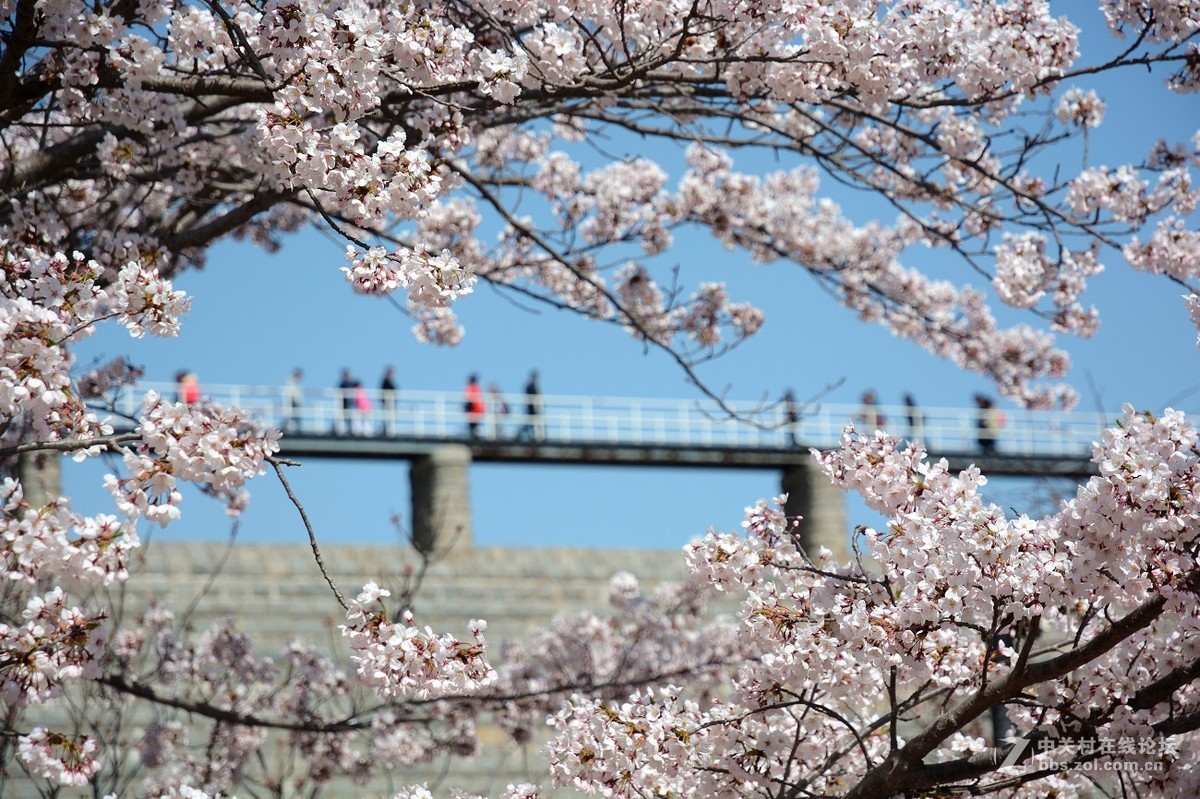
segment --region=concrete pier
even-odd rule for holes
[[[798,528],[803,546],[811,558],[816,558],[820,547],[828,548],[833,554],[833,559],[839,563],[849,560],[849,553],[845,493],[840,489],[832,485],[823,472],[812,463],[791,466],[782,472],[782,490],[789,494],[784,511],[790,516],[803,516]]]
[[[416,549],[425,554],[445,551],[452,545],[457,552],[473,547],[471,519],[469,481],[469,469],[472,459],[470,447],[460,444],[444,444],[413,460],[410,475],[412,503],[413,542]]]

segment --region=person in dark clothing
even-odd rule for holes
[[[990,455],[996,453],[998,433],[1004,422],[1003,416],[996,408],[993,400],[985,395],[976,394],[974,398],[978,411],[976,423],[977,433],[977,441],[981,454]]]
[[[792,446],[797,446],[798,442],[797,431],[800,418],[798,407],[795,400],[794,393],[789,388],[782,397],[785,427],[787,432],[788,443]]]
[[[350,427],[355,411],[355,389],[358,383],[353,377],[349,369],[343,369],[338,386],[340,402],[338,406],[338,414],[335,432],[339,435],[347,435],[350,431]]]
[[[380,393],[383,418],[381,431],[387,435],[393,435],[395,431],[395,415],[397,386],[395,380],[394,367],[388,366],[385,370],[380,386]]]
[[[538,373],[535,369],[531,373],[524,390],[526,398],[525,421],[517,433],[516,438],[520,440],[541,440],[544,436],[544,429],[542,421],[542,404]]]
[[[906,412],[908,428],[908,437],[911,442],[919,442],[923,441],[923,415],[914,398],[910,392],[903,395],[903,402]]]

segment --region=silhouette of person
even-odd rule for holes
[[[503,420],[509,413],[509,407],[503,397],[497,384],[493,383],[488,386],[488,404],[491,409],[492,431],[493,438],[497,439],[501,438],[503,431]]]
[[[357,382],[353,377],[349,369],[342,369],[341,376],[338,386],[339,401],[336,433],[342,435],[347,434],[350,430],[351,420],[355,411],[355,389]]]
[[[541,440],[544,436],[544,430],[542,422],[542,402],[538,372],[535,370],[531,372],[524,390],[525,396],[525,420],[515,437],[519,440]]]
[[[285,415],[284,430],[300,430],[300,416],[303,403],[303,389],[301,383],[304,374],[300,368],[295,368],[285,383],[283,397],[286,416]]]
[[[799,410],[792,390],[788,389],[782,397],[785,428],[787,432],[787,437],[788,443],[792,446],[797,446],[798,442],[797,431],[800,418]]]
[[[464,391],[464,411],[467,421],[468,431],[471,438],[476,438],[479,434],[478,428],[486,413],[486,405],[484,401],[482,390],[479,384],[477,375],[471,373]]]
[[[389,365],[385,370],[380,385],[380,393],[383,415],[383,432],[388,435],[393,435],[395,431],[396,386],[394,368]]]
[[[354,413],[352,417],[352,433],[357,436],[369,436],[370,426],[369,418],[372,408],[372,401],[362,382],[356,379],[353,382],[353,392]]]
[[[906,411],[908,430],[909,441],[918,442],[923,440],[923,415],[914,398],[910,392],[903,395],[903,401]]]
[[[977,443],[982,454],[989,455],[996,453],[998,433],[1005,421],[1003,414],[999,412],[991,398],[982,394],[975,394],[974,400],[978,410],[976,422],[977,436]]]
[[[862,433],[869,435],[873,434],[875,430],[882,429],[886,424],[886,418],[878,409],[876,405],[876,395],[873,390],[868,390],[863,394],[857,418],[863,425]]]

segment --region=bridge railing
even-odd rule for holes
[[[857,405],[823,403],[805,407],[798,421],[788,426],[780,403],[732,401],[726,404],[736,417],[703,400],[551,395],[539,395],[532,414],[525,394],[507,394],[499,401],[485,395],[487,410],[477,421],[475,435],[483,439],[508,440],[519,438],[552,442],[705,447],[784,448],[796,446],[827,448],[836,444],[844,426],[852,421],[863,430],[862,409]],[[369,409],[358,408],[354,393],[334,388],[305,387],[295,405],[280,386],[203,385],[202,398],[239,407],[287,433],[322,436],[419,438],[437,440],[466,440],[472,437],[461,391],[441,391],[364,389]],[[1117,414],[1004,409],[1005,422],[997,434],[997,451],[1005,455],[1085,457],[1103,429],[1117,419]],[[922,407],[912,419],[906,406],[877,406],[876,410],[887,432],[924,441],[931,453],[957,453],[978,450],[978,410],[974,408]],[[145,383],[123,397],[117,411],[128,416],[136,415],[141,396],[150,389],[174,400],[179,390],[174,383]]]

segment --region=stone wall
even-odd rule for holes
[[[234,613],[239,627],[256,641],[256,655],[271,656],[294,637],[325,648],[341,645],[336,627],[345,617],[321,575],[310,547],[289,545],[180,543],[155,541],[147,549],[137,574],[126,585],[125,613],[136,614],[152,600],[162,601],[177,614],[194,605],[188,622],[193,630],[204,630],[213,620]],[[609,579],[620,570],[634,573],[647,591],[660,581],[682,579],[687,572],[679,551],[654,551],[455,547],[427,571],[414,607],[418,624],[465,637],[469,618],[488,619],[487,638],[497,652],[504,641],[518,640],[558,614],[589,608],[603,612],[607,605]],[[440,767],[390,775],[390,784],[339,785],[321,795],[335,797],[390,797],[397,787],[426,781],[444,786],[434,795],[447,796],[450,787],[497,796],[509,782],[537,782],[549,788],[543,759],[536,745],[517,750],[497,729],[481,728],[482,752],[472,760],[454,760],[449,774],[442,775]],[[400,586],[406,571],[420,562],[410,547],[323,546],[321,552],[331,577],[345,595],[354,596],[367,581]],[[12,796],[32,796],[30,783],[9,784]],[[91,790],[64,790],[59,797],[90,796]],[[572,796],[570,791],[547,791],[544,796]]]
[[[685,577],[686,567],[678,550],[655,551],[455,547],[430,567],[420,588],[414,608],[418,623],[464,636],[469,618],[487,618],[489,641],[517,640],[555,615],[585,608],[603,610],[607,605],[609,579],[619,571],[631,571],[648,586]],[[226,546],[213,544],[156,542],[148,548],[146,562],[128,585],[130,601],[140,606],[154,597],[173,608],[186,607],[207,588],[192,617],[199,628],[230,612],[239,616],[239,627],[268,649],[276,650],[292,638],[327,640],[329,624],[345,620],[339,606],[322,577],[309,546],[236,543],[218,571]],[[405,572],[420,563],[409,548],[340,545],[320,548],[329,574],[345,595],[353,597],[367,581],[398,586]]]

